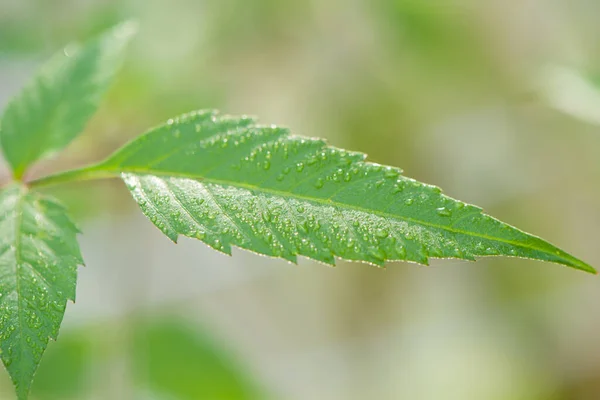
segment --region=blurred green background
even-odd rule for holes
[[[483,206],[492,215],[543,237],[600,268],[598,233],[600,229],[600,92],[600,2],[593,0],[186,0],[0,0],[0,107],[26,82],[40,62],[70,40],[86,38],[128,17],[139,19],[141,29],[122,72],[84,135],[59,157],[35,168],[38,175],[100,159],[130,138],[176,114],[211,106],[232,114],[255,114],[264,122],[285,125],[300,135],[325,137],[335,146],[367,152],[373,161],[402,167],[413,178],[443,187],[448,195]],[[146,399],[159,400],[236,399],[351,400],[376,399],[595,400],[600,398],[600,281],[595,277],[559,266],[515,259],[485,259],[475,263],[439,259],[427,267],[392,262],[386,269],[342,262],[334,269],[303,260],[298,267],[237,250],[231,259],[189,239],[175,246],[142,217],[120,181],[107,181],[65,186],[52,191],[70,206],[84,232],[81,242],[87,266],[80,271],[77,303],[69,305],[58,342],[50,344],[33,387],[32,399]],[[0,399],[13,398],[6,373],[0,375]]]

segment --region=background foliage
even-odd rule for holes
[[[591,1],[443,0],[435,3],[415,0],[324,0],[303,2],[263,0],[179,0],[167,2],[76,0],[4,0],[0,5],[0,106],[24,83],[36,66],[62,44],[91,35],[132,15],[140,20],[141,28],[124,69],[86,133],[51,165],[56,169],[102,158],[132,136],[185,110],[213,107],[235,114],[251,113],[305,135],[325,137],[339,147],[364,151],[376,162],[402,167],[410,177],[443,187],[449,195],[483,206],[489,213],[558,244],[597,267],[600,258],[595,252],[599,222],[600,127],[593,122],[593,96],[548,66],[564,66],[591,85],[600,77],[600,30],[596,18],[600,5]],[[427,268],[397,263],[383,270],[345,262],[333,270],[304,260],[299,268],[238,251],[231,259],[188,239],[173,247],[136,209],[123,185],[115,181],[56,189],[76,213],[85,235],[80,238],[87,267],[80,270],[77,304],[70,304],[58,343],[51,343],[33,388],[32,398],[65,399],[127,398],[186,399],[232,387],[222,398],[337,399],[392,398],[443,399],[596,399],[600,393],[600,346],[595,345],[600,319],[595,306],[600,296],[598,280],[566,268],[523,260],[501,259],[477,262],[439,261]],[[181,341],[182,335],[194,342],[197,359],[216,364],[215,388],[199,387],[182,375],[179,383],[138,359],[142,343]],[[189,359],[157,350],[158,365],[185,366]],[[4,373],[0,397],[12,395],[12,389]],[[205,364],[199,361],[187,364],[201,376]],[[43,163],[35,174],[52,172]],[[586,118],[572,110],[591,109]],[[171,328],[163,321],[181,321]]]

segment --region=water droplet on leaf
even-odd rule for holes
[[[449,217],[452,215],[452,211],[449,209],[445,207],[441,207],[436,209],[438,215],[445,217]]]

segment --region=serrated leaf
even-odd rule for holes
[[[129,22],[117,26],[83,46],[71,45],[57,53],[50,61],[43,66],[34,78],[8,105],[1,120],[0,131],[0,138],[5,157],[11,166],[16,177],[21,177],[27,168],[36,161],[49,156],[67,146],[82,130],[99,105],[102,96],[108,87],[123,58],[125,47],[135,30],[135,25]]]
[[[447,197],[436,187],[421,183],[401,175],[401,170],[366,162],[365,155],[327,146],[323,140],[292,136],[287,129],[257,125],[253,118],[222,116],[210,111],[184,115],[135,139],[95,169],[99,171],[120,173],[143,212],[164,233],[174,241],[181,235],[198,238],[217,250],[230,254],[232,245],[266,255],[284,258],[295,263],[298,254],[329,264],[335,264],[335,257],[381,265],[388,260],[404,260],[427,264],[430,257],[472,260],[476,257],[501,255],[521,257],[553,262],[592,272],[592,267],[541,239],[523,232],[482,213],[480,208]]]
[[[3,211],[0,224],[0,356],[12,379],[19,399],[26,399],[36,370],[49,339],[56,339],[68,299],[74,301],[77,269],[82,260],[76,237],[78,230],[66,214],[64,208],[52,199],[29,191],[25,186],[16,184],[0,191],[0,207]]]

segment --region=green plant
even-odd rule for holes
[[[298,254],[333,266],[336,258],[380,265],[393,259],[427,264],[430,257],[472,260],[481,256],[513,256],[553,262],[594,273],[594,268],[541,239],[483,214],[480,208],[447,197],[437,188],[402,176],[399,169],[366,162],[364,154],[330,147],[322,140],[291,135],[287,129],[259,124],[251,117],[223,116],[214,111],[192,112],[173,119],[135,139],[100,163],[32,180],[23,179],[30,165],[65,148],[80,132],[93,112],[121,61],[124,50],[135,29],[131,22],[118,26],[84,46],[69,47],[55,56],[7,107],[1,120],[0,142],[15,179],[0,192],[3,215],[0,225],[0,341],[1,357],[15,385],[18,398],[26,400],[34,374],[50,337],[56,339],[68,299],[75,299],[76,267],[83,262],[75,236],[80,233],[58,202],[37,190],[47,186],[66,182],[121,177],[145,215],[173,242],[181,235],[199,239],[215,249],[230,255],[232,246],[295,262]]]

